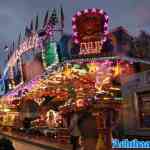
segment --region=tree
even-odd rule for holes
[[[140,31],[140,35],[139,33],[138,37],[135,38],[134,42],[136,51],[140,57],[146,58],[150,58],[150,34],[149,34],[144,31]]]
[[[118,27],[112,32],[115,37],[117,41],[117,52],[125,55],[131,55],[133,56],[137,54],[135,53],[133,48],[134,46],[134,42],[133,44],[134,38],[135,37],[132,37],[124,27],[120,26],[121,27]]]
[[[117,40],[117,41],[119,44],[123,44],[127,42],[130,42],[133,38],[124,27],[120,26],[116,28],[113,32],[113,33],[115,36]]]

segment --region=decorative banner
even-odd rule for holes
[[[58,63],[59,59],[58,58],[57,50],[57,46],[56,42],[49,42],[45,44],[45,48],[43,52],[43,60],[45,68],[46,68],[54,64]]]
[[[74,40],[75,43],[80,45],[80,51],[79,55],[83,55],[96,54],[101,52],[102,46],[104,41],[106,41],[106,35],[108,35],[108,18],[109,18],[103,10],[99,10],[99,9],[94,8],[92,9],[86,9],[82,11],[78,11],[77,13],[72,19],[73,36]]]

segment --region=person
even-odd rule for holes
[[[71,118],[70,123],[69,129],[71,138],[71,144],[73,145],[73,149],[71,150],[77,150],[79,146],[79,138],[81,135],[78,125],[78,117],[77,113],[74,112]]]
[[[8,139],[4,137],[3,136],[0,140],[0,150],[15,150],[15,149],[12,142]]]
[[[29,135],[31,126],[31,122],[30,118],[24,118],[23,123],[23,127],[25,132],[27,136],[30,136],[30,133]]]
[[[92,114],[91,112],[85,111],[83,112],[81,112],[80,117],[78,121],[79,131],[80,129],[82,140],[82,144],[84,148],[84,150],[96,150],[97,141],[98,137],[98,133],[96,119]]]
[[[25,130],[29,130],[31,126],[31,122],[29,118],[24,118],[23,122],[23,126]]]

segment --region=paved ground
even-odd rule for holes
[[[13,140],[13,144],[15,148],[15,150],[49,150],[51,149],[46,149],[39,147],[35,145],[30,144],[22,141],[14,140],[13,138],[12,142]]]
[[[25,136],[17,135],[13,133],[5,132],[0,132],[0,138],[3,137],[9,137],[10,140],[11,138],[11,142],[12,140],[14,145],[16,149],[17,150],[69,150],[71,149],[71,145],[67,144],[53,143],[48,142],[43,140],[42,138],[40,139],[33,138]]]

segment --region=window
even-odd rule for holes
[[[150,128],[150,91],[146,91],[146,92],[139,93],[137,94],[138,96],[138,103],[140,119],[140,124],[141,128]]]

